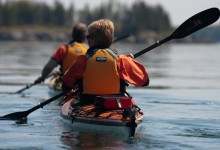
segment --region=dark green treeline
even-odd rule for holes
[[[31,1],[23,0],[18,1],[7,1],[4,3],[0,3],[0,15],[1,13],[0,22],[0,26],[11,27],[25,25],[53,26],[64,27],[70,27],[76,22],[80,21],[89,24],[93,21],[98,19],[105,18],[111,19],[115,24],[116,35],[121,35],[129,33],[135,36],[140,37],[146,36],[146,33],[154,36],[158,33],[162,33],[170,30],[171,26],[168,14],[164,10],[160,5],[153,7],[148,5],[142,1],[138,1],[131,5],[133,6],[128,7],[122,4],[115,0],[105,2],[93,9],[91,9],[88,5],[84,8],[76,11],[73,4],[65,9],[61,2],[56,1],[54,6],[50,6],[45,3],[39,3]]]
[[[0,15],[1,13],[0,22],[0,26],[9,26],[30,25],[51,25],[62,26],[70,24],[72,24],[71,18],[73,17],[73,6],[71,7],[67,10],[65,10],[62,4],[57,1],[55,3],[54,7],[49,6],[44,3],[38,3],[25,0],[22,0],[18,1],[6,1],[6,2],[2,4],[1,2],[0,7]]]
[[[148,33],[151,31],[158,33],[165,32],[171,29],[171,27],[170,20],[168,15],[163,9],[161,6],[152,7],[141,1],[136,2],[130,7],[129,8],[121,4],[116,1],[109,1],[109,3],[105,3],[92,10],[90,10],[89,6],[87,6],[82,10],[78,11],[79,20],[88,24],[95,20],[103,18],[108,18],[112,20],[115,24],[116,28],[116,32],[121,35],[126,33],[124,32],[131,33],[136,36],[140,36],[146,32]]]

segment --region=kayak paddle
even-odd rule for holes
[[[29,84],[27,85],[23,88],[17,91],[18,92],[10,93],[11,94],[18,94],[24,91],[25,90],[26,90],[35,85],[39,83],[31,83],[33,84]],[[46,79],[54,75],[56,73],[53,73],[49,75],[46,77]]]
[[[37,84],[38,83],[31,83],[33,84],[28,84],[23,88],[17,91],[18,92],[11,93],[14,94],[18,94],[22,92],[27,89],[28,89],[33,86]]]
[[[218,20],[220,15],[220,12],[218,8],[211,8],[206,10],[205,10],[191,17],[179,26],[171,35],[166,38],[162,40],[157,42],[151,46],[133,55],[134,57],[135,58],[157,47],[163,44],[164,43],[169,41],[173,39],[180,39],[185,37],[205,27],[210,25]]]
[[[117,42],[130,36],[130,34],[128,34],[123,36],[122,36],[113,40],[113,43]]]
[[[40,103],[34,107],[25,111],[17,112],[8,114],[4,116],[2,116],[1,115],[0,120],[21,120],[25,118],[27,118],[28,115],[34,111],[40,108],[44,108],[42,107],[53,101],[59,98],[67,93],[66,91],[64,92],[63,92],[45,101],[41,103]]]

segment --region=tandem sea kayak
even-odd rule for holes
[[[72,107],[71,104],[72,101],[76,101],[73,98],[64,103],[61,107],[60,114],[66,124],[67,123],[74,127],[81,127],[88,130],[96,129],[106,131],[118,131],[122,132],[126,134],[126,136],[133,137],[135,134],[136,129],[143,119],[143,113],[142,113],[140,108],[136,105],[132,105],[132,107],[129,107],[123,108],[123,105],[126,106],[125,103],[126,100],[122,98],[120,99],[120,103],[118,97],[114,97],[110,96],[109,102],[115,99],[117,105],[119,104],[119,107],[116,109],[101,109],[94,105],[76,106]]]

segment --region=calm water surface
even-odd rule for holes
[[[128,139],[118,132],[86,131],[72,128],[64,123],[59,115],[59,111],[58,100],[46,105],[43,109],[39,109],[29,115],[27,123],[21,124],[11,121],[0,121],[0,149],[103,149],[147,149],[151,150],[160,149],[166,150],[177,149],[208,150],[206,149],[218,150],[220,146],[220,58],[220,44],[211,44],[189,45],[175,44],[168,45],[166,44],[153,50],[138,58],[138,60],[146,66],[151,80],[149,88],[135,88],[130,86],[128,90],[131,95],[135,98],[136,102],[141,108],[144,113],[144,121],[140,126],[134,139]],[[0,42],[0,116],[14,112],[27,110],[35,106],[40,102],[47,100],[57,94],[50,90],[47,86],[48,80],[43,84],[32,87],[21,94],[9,94],[9,92],[14,92],[22,88],[27,84],[31,84],[39,76],[43,66],[60,43]],[[119,53],[135,53],[147,47],[147,45],[133,45],[117,43],[112,47],[120,49]]]

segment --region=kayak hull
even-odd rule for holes
[[[129,118],[123,118],[122,114],[124,110],[104,110],[100,111],[96,110],[94,105],[90,105],[84,106],[80,108],[76,108],[79,110],[77,115],[72,112],[76,111],[71,107],[71,103],[72,99],[68,101],[62,106],[61,105],[60,114],[62,118],[63,118],[64,122],[69,124],[70,125],[75,128],[79,128],[89,130],[99,130],[103,131],[112,132],[112,131],[116,132],[124,133],[129,136],[134,136],[134,132],[143,119],[143,113],[139,112],[135,112],[135,126],[130,126],[131,122]],[[87,108],[88,112],[82,112],[82,113],[79,111],[85,111]]]

